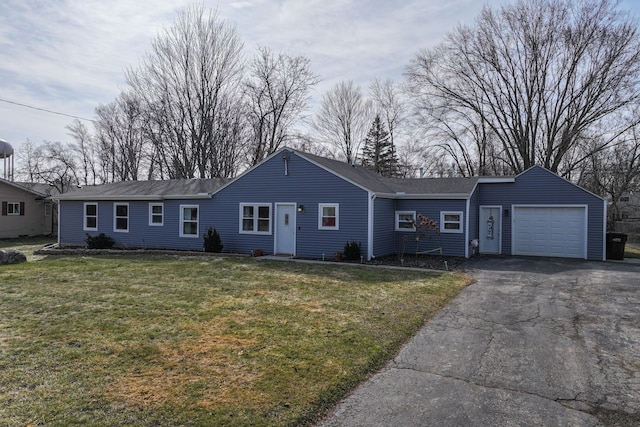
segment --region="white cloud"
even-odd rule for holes
[[[85,117],[92,117],[96,105],[113,101],[124,84],[123,70],[127,67],[135,67],[155,36],[174,19],[177,11],[192,0],[61,0],[53,2],[42,0],[1,0],[0,5],[0,98]],[[221,18],[235,23],[250,56],[260,44],[278,51],[308,56],[313,69],[322,79],[313,96],[316,103],[325,91],[342,79],[352,79],[365,89],[373,78],[400,80],[405,66],[420,48],[433,46],[459,23],[472,23],[484,3],[477,0],[375,0],[238,0],[228,1],[204,0],[206,6],[218,9]],[[44,140],[68,140],[65,128],[73,119],[35,111],[0,102],[0,136],[10,141],[15,147],[27,139],[37,142]],[[635,0],[623,0],[622,7],[640,9]],[[499,4],[506,0],[492,0],[490,4]]]

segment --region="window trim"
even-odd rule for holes
[[[200,212],[199,205],[180,205],[180,211],[179,234],[180,237],[191,238],[199,238],[199,216]],[[186,221],[191,222],[195,222],[196,226],[196,234],[184,234],[184,225]],[[196,220],[184,220],[184,209],[193,209],[196,209]]]
[[[318,203],[318,230],[339,230],[339,203]],[[331,226],[323,226],[323,209],[326,207],[331,207],[335,208],[335,225]],[[329,218],[331,217],[326,217]]]
[[[129,223],[130,223],[129,219],[130,215],[129,204],[128,202],[115,202],[113,205],[113,231],[121,233],[129,233]],[[117,216],[117,210],[119,206],[126,206],[127,212],[126,216]],[[117,227],[117,223],[119,218],[126,218],[126,228],[122,229]]]
[[[464,219],[463,215],[463,211],[440,211],[440,233],[455,233],[460,234],[464,232],[463,227],[463,223]],[[445,217],[448,215],[459,215],[459,221],[445,221]],[[447,229],[445,224],[451,224],[455,223],[459,225],[459,229]]]
[[[265,235],[272,235],[273,214],[272,203],[239,203],[239,233],[242,234]],[[268,231],[259,231],[258,225],[260,220],[264,220],[266,218],[259,218],[259,211],[261,207],[266,207],[269,209],[268,224]],[[243,226],[245,219],[250,219],[244,217],[244,207],[253,207],[253,215],[251,219],[253,220],[253,230],[244,230]]]
[[[148,217],[149,222],[148,225],[151,226],[155,226],[159,227],[164,225],[164,203],[149,203],[149,219]],[[160,206],[162,210],[162,212],[158,214],[153,212],[153,208],[159,206]],[[153,222],[153,217],[155,216],[160,216],[161,221],[158,223]]]
[[[86,231],[97,231],[98,229],[98,203],[96,202],[85,202],[83,205],[83,230]],[[95,218],[95,227],[88,227],[87,225],[87,221],[88,217]],[[87,207],[90,206],[95,206],[95,211],[96,211],[95,215],[87,215]]]
[[[20,211],[21,203],[19,202],[7,202],[7,216],[20,216],[21,214],[21,209]],[[11,209],[14,212],[10,212]]]
[[[395,211],[395,231],[404,232],[415,232],[416,230],[415,226],[416,216],[416,211],[404,210],[400,211]],[[413,221],[414,221],[414,225],[410,228],[399,227],[400,219],[400,215],[406,215],[408,214],[412,215]]]

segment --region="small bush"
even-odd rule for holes
[[[111,237],[107,236],[103,233],[101,233],[96,236],[92,236],[87,233],[85,241],[89,249],[108,249],[112,248],[115,242]]]
[[[218,253],[222,252],[223,246],[220,236],[216,229],[209,227],[207,231],[204,235],[204,251],[207,252]]]
[[[361,243],[353,241],[354,242],[347,242],[344,247],[343,256],[345,260],[361,260]]]

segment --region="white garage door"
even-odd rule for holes
[[[586,207],[539,207],[513,207],[513,255],[519,255],[582,258],[586,258]]]

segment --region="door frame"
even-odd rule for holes
[[[292,219],[293,223],[293,250],[291,256],[295,256],[297,248],[296,244],[297,242],[297,203],[293,202],[276,202],[275,205],[275,212],[274,235],[274,248],[273,253],[278,254],[278,246],[279,235],[278,231],[279,217],[281,211],[281,207],[287,206],[293,208],[293,215]]]
[[[479,208],[478,217],[479,225],[478,229],[479,235],[479,245],[478,252],[480,253],[501,255],[502,253],[503,222],[502,213],[503,208],[502,205],[480,205]],[[479,233],[481,229],[480,224],[483,209],[489,210],[490,209],[497,209],[499,213],[498,215],[499,221],[499,227],[494,230],[494,234],[497,233],[498,239],[498,252],[483,252],[482,247],[483,237],[483,233]]]

